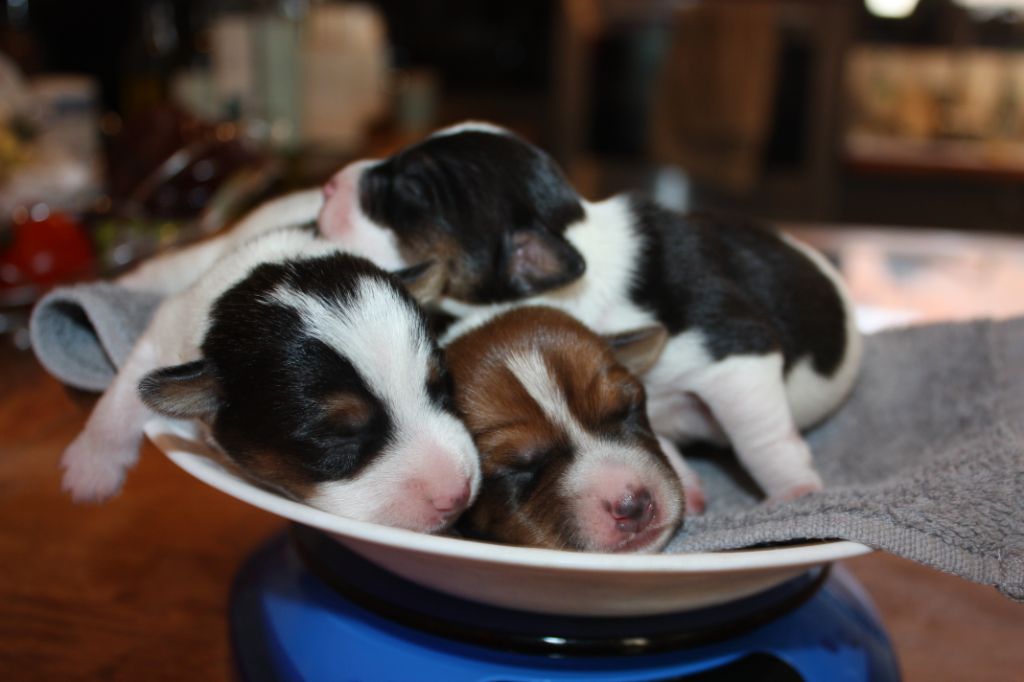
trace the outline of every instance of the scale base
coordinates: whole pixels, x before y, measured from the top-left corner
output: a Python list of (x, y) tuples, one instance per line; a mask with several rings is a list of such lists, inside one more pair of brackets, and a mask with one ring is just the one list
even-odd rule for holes
[(852, 577), (839, 569), (809, 574), (754, 597), (705, 611), (640, 619), (591, 619), (550, 617), (487, 607), (433, 592), (385, 572), (316, 531), (298, 526), (276, 537), (252, 555), (235, 579), (230, 602), (231, 639), (240, 679), (250, 682), (337, 680), (368, 682), (531, 682), (536, 681), (659, 682), (725, 682), (731, 680), (781, 682), (886, 682), (900, 680), (895, 655), (870, 601)]

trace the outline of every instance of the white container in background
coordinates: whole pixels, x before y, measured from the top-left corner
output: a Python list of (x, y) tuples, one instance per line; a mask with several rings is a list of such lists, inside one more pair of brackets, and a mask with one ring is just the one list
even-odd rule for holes
[(206, 121), (218, 121), (225, 115), (224, 106), (218, 96), (210, 70), (205, 68), (193, 68), (175, 73), (171, 82), (171, 94), (174, 102), (190, 113)]
[(98, 157), (98, 86), (91, 76), (75, 74), (50, 74), (35, 77), (30, 83), (30, 90), (41, 135), (47, 143), (54, 143), (71, 156), (87, 163), (93, 163)]
[(368, 125), (386, 110), (389, 63), (385, 24), (379, 12), (366, 4), (327, 4), (312, 6), (304, 24), (301, 89), (302, 133), (304, 143), (340, 150), (351, 149), (360, 143)]
[(269, 140), (273, 146), (284, 149), (290, 149), (296, 146), (300, 140), (302, 99), (300, 82), (302, 29), (300, 23), (288, 17), (268, 14), (259, 17), (256, 21), (256, 46), (255, 63), (259, 86), (260, 102), (257, 115), (267, 126)]
[(0, 187), (0, 215), (7, 215), (19, 208), (33, 207), (43, 214), (51, 210), (80, 211), (91, 205), (101, 191), (102, 174), (98, 135), (98, 86), (91, 77), (77, 74), (48, 74), (36, 77), (28, 83), (29, 103), (27, 113), (37, 133), (31, 143), (30, 158), (6, 177)]
[(210, 44), (214, 86), (218, 96), (222, 116), (237, 117), (248, 116), (258, 108), (259, 98), (255, 62), (255, 15), (231, 13), (217, 17), (210, 28)]

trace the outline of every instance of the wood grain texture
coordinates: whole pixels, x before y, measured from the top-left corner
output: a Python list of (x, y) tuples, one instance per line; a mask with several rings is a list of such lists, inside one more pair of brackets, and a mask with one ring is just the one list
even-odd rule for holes
[[(191, 479), (148, 444), (120, 496), (102, 506), (76, 506), (60, 491), (58, 463), (62, 449), (80, 429), (89, 410), (40, 369), (33, 359), (4, 345), (0, 355), (0, 680), (231, 680), (231, 664), (227, 640), (226, 605), (231, 580), (244, 558), (265, 538), (284, 525), (281, 520), (240, 503)], [(1024, 608), (991, 590), (890, 556), (875, 554), (846, 564), (873, 595), (896, 645), (907, 681), (969, 680), (976, 682), (1024, 679)]]
[(97, 506), (76, 506), (61, 491), (58, 464), (61, 451), (83, 425), (89, 406), (76, 403), (58, 383), (45, 375), (30, 356), (5, 349), (0, 354), (0, 543), (0, 680), (230, 680), (225, 610), (230, 582), (244, 557), (274, 530), (283, 526), (282, 521), (197, 483), (147, 443), (138, 466), (129, 475), (125, 490), (109, 503)]

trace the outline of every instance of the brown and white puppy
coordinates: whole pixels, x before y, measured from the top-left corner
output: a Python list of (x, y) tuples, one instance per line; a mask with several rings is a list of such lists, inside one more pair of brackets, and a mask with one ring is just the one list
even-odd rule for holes
[(459, 521), (467, 535), (508, 543), (549, 548), (605, 552), (657, 551), (680, 526), (683, 516), (683, 488), (672, 464), (661, 449), (647, 418), (644, 387), (632, 372), (643, 372), (655, 362), (668, 337), (663, 327), (654, 326), (604, 339), (565, 313), (544, 306), (512, 309), (453, 341), (446, 351), (455, 388), (456, 405), (480, 451), (483, 480), (477, 502)]

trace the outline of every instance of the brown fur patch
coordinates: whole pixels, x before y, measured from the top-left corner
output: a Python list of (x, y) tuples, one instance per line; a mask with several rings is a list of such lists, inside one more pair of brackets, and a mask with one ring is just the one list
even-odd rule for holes
[(295, 463), (278, 453), (271, 450), (263, 450), (247, 453), (245, 459), (245, 470), (265, 484), (299, 500), (306, 500), (313, 493), (315, 486), (315, 481)]

